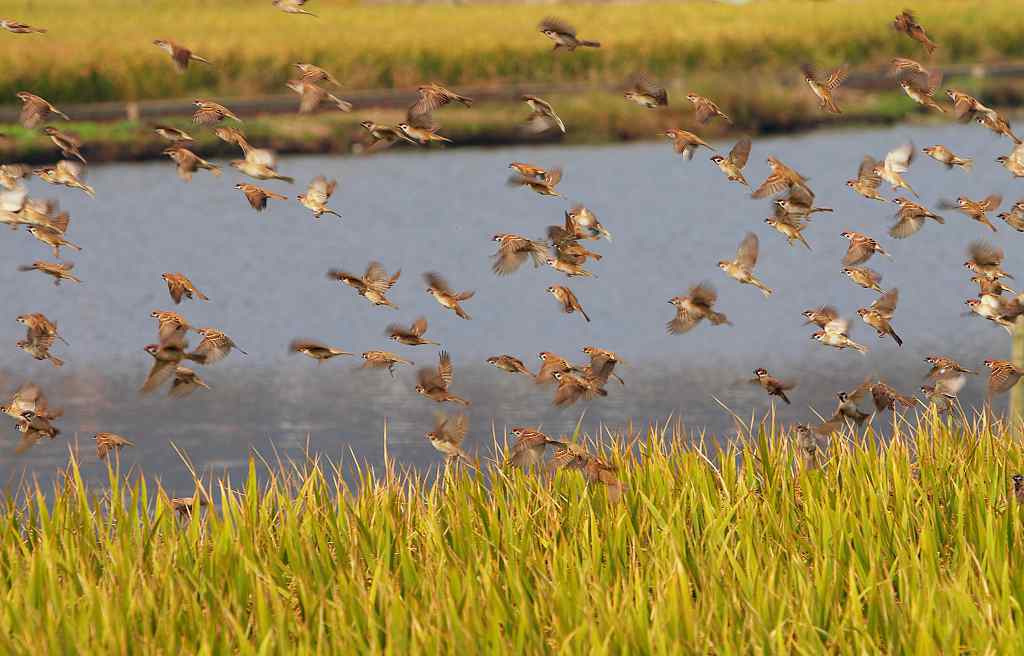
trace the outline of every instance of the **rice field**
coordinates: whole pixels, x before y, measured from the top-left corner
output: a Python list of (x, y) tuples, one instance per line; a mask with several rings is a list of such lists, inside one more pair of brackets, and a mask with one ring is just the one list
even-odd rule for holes
[[(740, 6), (709, 2), (602, 4), (559, 4), (556, 8), (521, 4), (453, 5), (359, 4), (328, 0), (313, 0), (309, 6), (320, 18), (285, 15), (263, 1), (145, 0), (145, 11), (128, 10), (116, 0), (12, 0), (4, 6), (5, 15), (50, 29), (48, 35), (1, 35), (0, 60), (6, 74), (0, 84), (0, 97), (13, 101), (14, 92), (28, 89), (56, 103), (182, 97), (200, 93), (224, 97), (283, 92), (295, 61), (312, 61), (330, 70), (350, 88), (410, 87), (430, 79), (453, 85), (523, 82), (618, 82), (639, 69), (668, 80), (709, 72), (763, 71), (778, 75), (808, 61), (827, 68), (846, 61), (855, 66), (882, 65), (894, 54), (924, 57), (917, 44), (889, 29), (886, 21), (903, 7), (889, 0), (763, 0)], [(919, 0), (913, 4), (919, 18), (940, 45), (935, 63), (1003, 60), (1024, 57), (1024, 15), (1017, 0)], [(537, 21), (550, 11), (575, 24), (581, 36), (601, 40), (602, 49), (552, 54), (549, 42), (535, 30)], [(214, 66), (193, 65), (185, 76), (176, 74), (165, 54), (150, 43), (155, 38), (172, 38), (215, 62)], [(103, 29), (82, 29), (87, 23)]]
[(787, 432), (763, 426), (752, 436), (718, 452), (685, 446), (678, 427), (655, 427), (629, 435), (603, 435), (604, 457), (617, 465), (626, 492), (617, 504), (573, 471), (561, 471), (552, 479), (485, 462), (479, 473), (463, 467), (416, 475), (391, 466), (384, 472), (357, 471), (346, 486), (339, 466), (320, 460), (270, 467), (254, 459), (247, 481), (201, 481), (211, 504), (191, 517), (178, 517), (155, 481), (111, 473), (109, 490), (85, 490), (73, 459), (60, 486), (7, 501), (0, 513), (0, 647), (6, 653), (216, 653), (525, 654), (830, 653), (1014, 653), (1024, 639), (1020, 610), (1024, 599), (1024, 510), (1012, 498), (1009, 478), (1024, 467), (1020, 445), (1002, 425), (941, 419), (931, 414), (915, 425), (900, 424), (892, 441), (834, 436), (815, 466), (804, 466)]

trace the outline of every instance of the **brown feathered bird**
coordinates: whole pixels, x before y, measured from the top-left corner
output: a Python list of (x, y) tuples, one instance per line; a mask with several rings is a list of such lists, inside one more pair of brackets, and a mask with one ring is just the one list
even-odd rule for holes
[(461, 306), (461, 302), (474, 297), (475, 291), (454, 292), (446, 280), (439, 274), (435, 272), (427, 272), (422, 275), (427, 285), (426, 290), (441, 306), (452, 310), (461, 318), (467, 320), (471, 318)]
[(913, 14), (910, 10), (905, 10), (897, 15), (893, 23), (893, 26), (895, 30), (904, 34), (923, 45), (929, 54), (933, 53), (938, 46), (930, 39), (922, 25), (919, 24)]
[(415, 389), (418, 393), (438, 403), (451, 402), (466, 406), (470, 405), (469, 401), (450, 392), (449, 387), (453, 379), (453, 367), (450, 356), (445, 350), (440, 352), (438, 369), (426, 367), (420, 369), (417, 373), (418, 382)]

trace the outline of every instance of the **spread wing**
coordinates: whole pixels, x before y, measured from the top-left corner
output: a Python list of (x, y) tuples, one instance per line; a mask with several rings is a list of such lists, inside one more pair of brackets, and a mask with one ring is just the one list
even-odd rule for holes
[(729, 158), (737, 167), (742, 168), (746, 166), (751, 150), (752, 143), (749, 137), (743, 137), (736, 143), (730, 152)]
[(750, 231), (741, 242), (737, 251), (736, 260), (742, 267), (749, 271), (755, 267), (758, 258), (759, 246), (759, 241), (757, 235)]

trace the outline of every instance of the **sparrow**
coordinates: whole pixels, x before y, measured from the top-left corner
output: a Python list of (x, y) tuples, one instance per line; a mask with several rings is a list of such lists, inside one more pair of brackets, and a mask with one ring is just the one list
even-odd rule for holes
[(795, 437), (794, 448), (799, 465), (805, 469), (811, 470), (820, 468), (826, 456), (828, 444), (821, 439), (821, 434), (830, 434), (834, 428), (838, 428), (840, 424), (831, 424), (827, 422), (816, 430), (808, 425), (795, 425), (794, 430)]
[(327, 206), (327, 202), (333, 193), (337, 185), (337, 181), (332, 179), (328, 181), (324, 176), (317, 176), (310, 183), (305, 194), (296, 196), (301, 205), (312, 211), (315, 218), (318, 219), (324, 214), (331, 214), (341, 218), (340, 214)]
[(1005, 136), (1011, 139), (1015, 145), (1020, 145), (1024, 142), (1014, 134), (1008, 121), (1000, 114), (993, 110), (989, 113), (980, 115), (975, 118), (976, 122), (986, 128), (998, 135)]
[(1016, 502), (1024, 502), (1024, 475), (1018, 474), (1012, 475), (1012, 489)]
[(0, 185), (5, 189), (14, 191), (21, 189), (21, 181), (30, 178), (33, 173), (33, 169), (26, 164), (0, 164)]
[(540, 195), (555, 196), (562, 196), (555, 188), (561, 180), (563, 174), (561, 168), (555, 168), (549, 170), (539, 169), (535, 169), (541, 172), (538, 177), (533, 177), (522, 174), (510, 176), (507, 183), (509, 187), (528, 187)]
[(684, 160), (690, 161), (698, 148), (702, 146), (710, 150), (714, 151), (713, 147), (695, 134), (681, 129), (670, 129), (661, 134), (672, 140), (675, 152), (681, 155)]
[(413, 366), (413, 362), (402, 358), (393, 353), (382, 351), (368, 351), (361, 354), (364, 363), (358, 368), (365, 369), (386, 368), (393, 378), (395, 366), (402, 364)]
[(157, 46), (169, 54), (177, 70), (183, 73), (187, 70), (189, 63), (193, 61), (206, 64), (212, 64), (208, 60), (195, 54), (190, 50), (170, 40), (161, 39), (153, 40), (153, 45)]
[(325, 361), (335, 357), (353, 355), (352, 353), (328, 346), (316, 341), (301, 339), (295, 339), (289, 345), (289, 352), (294, 353), (300, 353), (316, 360), (318, 366)]
[(492, 271), (497, 275), (508, 275), (518, 270), (527, 259), (531, 259), (535, 269), (548, 257), (548, 250), (543, 242), (532, 240), (518, 235), (507, 233), (498, 233), (491, 239), (498, 244), (498, 250), (493, 257)]
[(839, 317), (838, 312), (834, 306), (828, 305), (824, 305), (808, 310), (806, 310), (801, 313), (805, 320), (804, 325), (816, 325), (820, 328), (824, 328), (829, 323)]
[(840, 86), (847, 76), (848, 72), (848, 66), (844, 65), (831, 73), (825, 80), (819, 81), (813, 69), (809, 66), (803, 66), (803, 72), (805, 81), (819, 101), (819, 108), (827, 112), (837, 114), (842, 113), (834, 101), (832, 93)]
[(1019, 232), (1024, 232), (1024, 199), (1014, 204), (1009, 212), (1000, 213), (998, 217), (1006, 222), (1010, 227)]
[(976, 119), (983, 116), (992, 117), (997, 113), (994, 110), (986, 106), (976, 98), (966, 93), (951, 89), (947, 89), (946, 94), (953, 103), (955, 117), (959, 120), (964, 122)]
[(307, 0), (271, 0), (271, 4), (282, 12), (290, 14), (295, 14), (308, 15), (314, 17), (318, 16), (302, 8), (306, 3)]
[(457, 102), (468, 108), (472, 107), (473, 99), (463, 96), (435, 83), (430, 83), (417, 87), (418, 98), (411, 111), (417, 114), (426, 114), (438, 109), (452, 102)]
[(864, 354), (868, 352), (867, 348), (849, 338), (848, 333), (849, 327), (849, 323), (844, 319), (837, 317), (825, 325), (822, 330), (814, 332), (811, 336), (811, 338), (827, 346), (842, 350), (845, 349), (852, 349)]
[(813, 195), (807, 187), (805, 178), (794, 170), (773, 156), (768, 156), (766, 161), (772, 171), (769, 175), (751, 194), (751, 198), (765, 198), (777, 195), (795, 188), (799, 188), (813, 200)]
[(987, 213), (998, 209), (1002, 202), (1002, 197), (997, 194), (993, 194), (980, 201), (975, 201), (963, 196), (959, 196), (954, 207), (973, 220), (983, 224), (994, 232), (997, 232), (997, 228), (992, 224), (988, 218)]
[(515, 441), (509, 452), (507, 463), (525, 470), (535, 467), (539, 467), (543, 462), (544, 453), (548, 445), (557, 445), (562, 444), (538, 430), (524, 427), (513, 427), (510, 432)]
[(195, 349), (194, 353), (202, 357), (201, 363), (209, 365), (219, 362), (227, 357), (233, 349), (238, 351), (243, 355), (249, 355), (245, 351), (238, 347), (230, 337), (218, 329), (206, 327), (195, 330), (204, 338)]
[(717, 299), (717, 293), (711, 284), (703, 282), (690, 287), (686, 296), (676, 296), (667, 302), (676, 308), (676, 316), (665, 325), (669, 334), (684, 334), (693, 328), (705, 318), (713, 325), (733, 325), (724, 314), (714, 311), (713, 307)]
[(898, 289), (894, 288), (881, 295), (867, 308), (858, 308), (857, 313), (865, 323), (876, 329), (880, 338), (890, 335), (900, 348), (903, 344), (902, 339), (897, 335), (890, 323), (895, 311), (899, 294)]
[(443, 307), (453, 310), (459, 317), (467, 320), (471, 318), (461, 307), (460, 302), (473, 298), (475, 291), (465, 291), (458, 293), (453, 292), (445, 279), (439, 274), (435, 272), (428, 272), (423, 274), (423, 278), (427, 285), (426, 291)]
[(954, 408), (957, 401), (957, 394), (963, 389), (967, 379), (963, 376), (955, 376), (957, 377), (942, 378), (937, 380), (931, 385), (926, 384), (920, 386), (920, 390), (923, 394), (930, 404), (936, 405), (940, 414), (948, 412)]
[(990, 278), (981, 274), (970, 277), (971, 282), (979, 285), (979, 296), (988, 295), (1000, 296), (1006, 293), (1015, 294), (1014, 290), (1005, 285), (1000, 278)]
[(748, 160), (751, 148), (751, 140), (747, 137), (742, 137), (734, 146), (726, 158), (716, 154), (710, 158), (720, 169), (727, 177), (731, 181), (738, 182), (749, 187), (749, 184), (743, 175), (742, 170), (745, 167)]
[(858, 427), (864, 423), (871, 415), (860, 410), (859, 403), (864, 399), (871, 388), (872, 383), (868, 381), (850, 391), (841, 391), (836, 394), (837, 406), (832, 419), (840, 419), (844, 421), (851, 421)]
[(580, 471), (588, 485), (602, 485), (606, 491), (609, 503), (617, 503), (621, 500), (625, 487), (619, 479), (616, 473), (619, 469), (614, 465), (606, 462), (600, 458), (588, 453), (584, 447), (573, 443), (560, 442), (555, 445), (555, 451), (549, 466), (551, 470), (567, 469)]
[(933, 53), (937, 46), (928, 36), (925, 30), (916, 20), (913, 14), (909, 10), (905, 10), (897, 15), (892, 25), (896, 31), (904, 34), (923, 45), (929, 54)]
[(841, 271), (852, 280), (856, 284), (864, 288), (875, 291), (881, 294), (883, 291), (879, 284), (882, 279), (882, 275), (876, 271), (867, 267), (845, 267)]
[(411, 346), (426, 345), (439, 345), (439, 343), (424, 338), (423, 336), (428, 328), (428, 323), (426, 318), (421, 316), (416, 319), (411, 326), (407, 328), (399, 324), (395, 323), (389, 324), (386, 328), (385, 332), (391, 340), (402, 344)]
[(1009, 171), (1015, 178), (1019, 178), (1024, 177), (1024, 144), (1017, 144), (1009, 155), (997, 157), (996, 161)]
[(134, 446), (132, 442), (121, 436), (114, 433), (106, 432), (99, 432), (94, 435), (96, 446), (97, 455), (100, 460), (105, 460), (108, 454), (112, 451), (117, 452), (122, 448), (128, 446)]
[(614, 374), (614, 368), (622, 362), (615, 352), (602, 348), (591, 346), (585, 346), (580, 350), (590, 358), (590, 370), (596, 380), (600, 381), (602, 385), (606, 383), (609, 377), (614, 376), (623, 386), (625, 383), (618, 375)]
[(963, 158), (956, 155), (944, 145), (939, 144), (934, 146), (923, 148), (923, 152), (935, 160), (945, 165), (948, 170), (958, 166), (965, 171), (970, 171), (973, 167), (973, 160), (969, 158)]
[(23, 434), (20, 442), (15, 452), (17, 455), (23, 453), (36, 444), (40, 439), (45, 438), (53, 439), (60, 434), (60, 430), (52, 425), (48, 418), (39, 416), (31, 411), (26, 411), (20, 417), (17, 424), (17, 430)]
[(1016, 298), (1008, 302), (997, 296), (983, 293), (976, 298), (969, 298), (965, 302), (972, 312), (1004, 328), (1011, 336), (1014, 331), (1016, 318), (1024, 312), (1024, 305)]
[(197, 99), (193, 103), (197, 108), (193, 114), (193, 122), (198, 125), (212, 125), (221, 121), (226, 118), (232, 119), (242, 124), (242, 120), (224, 106), (214, 102)]
[(338, 269), (330, 269), (327, 273), (327, 278), (338, 281), (355, 289), (359, 295), (365, 298), (376, 306), (385, 306), (398, 309), (396, 305), (386, 298), (386, 294), (394, 285), (400, 277), (401, 270), (396, 271), (393, 275), (389, 277), (382, 265), (378, 262), (374, 261), (369, 263), (362, 278)]
[(577, 39), (577, 30), (561, 19), (549, 16), (543, 19), (538, 26), (539, 31), (554, 42), (553, 50), (556, 51), (560, 48), (564, 48), (573, 53), (577, 47), (601, 48), (600, 42)]
[(850, 241), (847, 252), (843, 258), (842, 263), (847, 266), (864, 263), (868, 260), (876, 253), (883, 255), (887, 257), (892, 257), (879, 244), (877, 241), (859, 232), (845, 231), (840, 235)]
[(63, 409), (50, 409), (46, 396), (38, 385), (31, 383), (25, 383), (16, 390), (7, 404), (0, 406), (0, 413), (6, 414), (17, 420), (21, 420), (24, 413), (30, 412), (39, 417), (53, 421), (63, 416)]
[(400, 140), (410, 143), (415, 144), (418, 143), (410, 138), (400, 129), (396, 126), (392, 126), (377, 124), (371, 121), (363, 121), (359, 124), (368, 132), (371, 141), (369, 149), (381, 149), (389, 147)]
[(61, 257), (60, 252), (60, 247), (67, 247), (77, 251), (82, 251), (81, 247), (65, 238), (62, 231), (42, 226), (28, 226), (27, 231), (39, 241), (49, 246), (53, 249), (54, 257), (59, 259)]
[(44, 28), (39, 28), (8, 19), (0, 19), (0, 28), (15, 34), (27, 34), (36, 33), (43, 34), (48, 31)]
[(43, 128), (42, 132), (47, 135), (62, 153), (64, 157), (69, 157), (74, 156), (83, 163), (87, 163), (80, 151), (82, 144), (80, 139), (73, 135), (63, 133), (52, 127), (48, 126)]
[(343, 86), (333, 76), (324, 69), (313, 64), (297, 62), (293, 65), (299, 72), (303, 80), (314, 83), (327, 82), (338, 87)]
[(252, 148), (245, 140), (237, 130), (225, 128), (214, 129), (219, 135), (229, 136), (232, 142), (236, 143), (243, 149), (244, 159), (240, 160), (233, 160), (229, 162), (230, 166), (250, 177), (260, 180), (280, 180), (290, 184), (294, 182), (294, 178), (282, 175), (276, 171), (277, 164), (276, 155), (272, 150)]
[(268, 199), (287, 200), (286, 196), (268, 190), (253, 184), (243, 183), (238, 183), (233, 187), (241, 191), (253, 209), (261, 213), (267, 206)]
[(785, 392), (793, 389), (797, 385), (788, 381), (782, 381), (770, 375), (766, 369), (762, 368), (758, 368), (753, 371), (755, 378), (750, 382), (758, 384), (771, 396), (778, 396), (788, 405), (792, 404)]
[(183, 398), (190, 395), (198, 388), (210, 389), (209, 385), (198, 376), (192, 369), (178, 365), (175, 370), (174, 375), (168, 395), (173, 398)]
[(900, 207), (896, 213), (897, 223), (891, 227), (888, 233), (891, 237), (898, 239), (906, 238), (918, 232), (925, 224), (927, 219), (931, 219), (940, 224), (945, 224), (944, 218), (935, 214), (923, 206), (899, 196), (892, 201)]
[(964, 268), (991, 279), (1007, 278), (1015, 279), (1000, 268), (1005, 256), (1003, 249), (993, 245), (985, 240), (976, 240), (969, 243), (967, 250), (968, 258), (964, 263)]
[(191, 180), (194, 173), (200, 169), (209, 171), (215, 176), (219, 177), (222, 174), (220, 168), (200, 157), (183, 145), (175, 145), (164, 149), (162, 152), (171, 158), (177, 166), (177, 171), (178, 177), (187, 182)]
[(776, 204), (775, 209), (775, 216), (764, 219), (765, 223), (786, 237), (787, 243), (791, 245), (796, 241), (802, 243), (808, 250), (812, 250), (802, 233), (807, 224), (797, 218), (790, 215), (780, 206)]
[(451, 140), (436, 133), (441, 128), (433, 120), (430, 112), (416, 111), (420, 103), (416, 102), (408, 109), (405, 121), (399, 123), (396, 127), (409, 139), (421, 145), (428, 145), (432, 142), (442, 142), (451, 143)]
[(878, 189), (882, 182), (882, 177), (875, 171), (878, 166), (878, 162), (869, 156), (865, 156), (858, 170), (858, 178), (847, 181), (846, 185), (865, 198), (877, 200), (885, 202), (885, 199), (879, 194)]
[(313, 112), (326, 100), (342, 112), (350, 112), (352, 108), (352, 103), (339, 98), (306, 78), (286, 81), (286, 87), (301, 97), (298, 111), (299, 115)]
[(732, 119), (720, 110), (720, 108), (710, 99), (694, 93), (688, 93), (687, 98), (694, 106), (696, 121), (701, 125), (705, 125), (713, 118), (717, 116), (721, 118), (731, 125), (733, 124)]
[(915, 149), (913, 143), (907, 143), (887, 153), (884, 162), (874, 167), (874, 173), (892, 186), (893, 191), (903, 188), (911, 192), (915, 197), (919, 197), (916, 191), (911, 188), (901, 175), (907, 172), (915, 157)]
[(179, 342), (184, 340), (188, 331), (195, 329), (182, 316), (174, 312), (168, 311), (154, 311), (149, 314), (158, 321), (158, 334), (161, 342)]
[(554, 373), (566, 372), (574, 369), (574, 366), (566, 359), (552, 352), (542, 351), (537, 355), (543, 363), (535, 378), (535, 382), (539, 384), (543, 384), (554, 381)]
[(471, 405), (469, 401), (453, 394), (448, 391), (453, 378), (453, 368), (450, 357), (447, 351), (441, 351), (439, 358), (439, 364), (436, 370), (428, 367), (422, 368), (417, 372), (418, 383), (415, 388), (416, 392), (438, 403), (453, 402), (465, 406)]
[(553, 405), (557, 407), (563, 407), (575, 404), (580, 399), (590, 400), (596, 396), (607, 396), (607, 391), (603, 389), (603, 383), (592, 376), (572, 370), (552, 372), (552, 377), (556, 380), (557, 386), (553, 400)]
[(775, 204), (790, 217), (806, 221), (810, 221), (812, 213), (834, 213), (834, 208), (813, 206), (814, 194), (805, 185), (798, 185), (792, 187), (784, 197), (776, 200)]
[(916, 405), (916, 400), (912, 397), (899, 394), (897, 391), (885, 382), (880, 381), (871, 385), (870, 390), (873, 401), (877, 412), (881, 413), (887, 410), (891, 410), (895, 413), (897, 405), (901, 405), (905, 408), (910, 408)]
[(153, 130), (156, 134), (168, 141), (173, 143), (182, 142), (194, 141), (193, 137), (183, 130), (174, 127), (163, 125), (154, 125)]
[(158, 344), (149, 344), (144, 349), (154, 360), (146, 379), (140, 389), (140, 394), (149, 394), (160, 388), (173, 377), (179, 364), (186, 359), (201, 362), (202, 356), (187, 352), (187, 342), (183, 339), (170, 339)]
[(51, 354), (50, 349), (56, 339), (52, 336), (41, 336), (31, 340), (21, 340), (17, 341), (16, 346), (30, 355), (35, 359), (39, 361), (49, 361), (52, 366), (56, 368), (63, 366), (64, 361)]
[[(197, 491), (194, 496), (185, 498), (174, 498), (169, 501), (171, 508), (178, 513), (179, 519), (191, 519), (197, 507), (201, 510), (203, 507), (207, 507), (209, 503), (206, 498)], [(275, 4), (286, 0), (273, 0)], [(287, 0), (288, 1), (296, 1), (300, 2), (305, 0)]]
[(464, 413), (451, 418), (442, 413), (435, 413), (435, 424), (433, 430), (426, 432), (425, 436), (434, 448), (446, 457), (446, 463), (450, 464), (460, 459), (470, 466), (475, 466), (469, 455), (460, 446), (468, 432), (469, 419)]
[(501, 370), (509, 373), (525, 375), (530, 378), (535, 378), (534, 374), (528, 370), (524, 363), (519, 359), (510, 355), (500, 355), (487, 358), (487, 363)]
[(167, 284), (169, 293), (175, 304), (180, 304), (183, 297), (190, 299), (197, 297), (201, 300), (208, 301), (208, 297), (196, 288), (193, 284), (184, 274), (179, 272), (175, 273), (164, 273), (161, 277)]
[(610, 233), (601, 223), (591, 210), (581, 205), (576, 205), (565, 213), (565, 229), (577, 239), (584, 239), (597, 240), (603, 237), (608, 241), (612, 240)]
[(900, 72), (898, 76), (898, 83), (906, 95), (915, 102), (927, 108), (936, 110), (941, 113), (945, 113), (945, 109), (935, 101), (933, 97), (936, 91), (941, 85), (943, 76), (942, 72), (937, 70), (926, 74), (923, 70), (916, 72), (908, 69)]
[(668, 105), (668, 96), (667, 91), (645, 75), (639, 74), (634, 77), (629, 89), (624, 92), (624, 98), (643, 107), (650, 109)]
[(590, 322), (590, 318), (583, 309), (573, 291), (567, 287), (559, 285), (548, 286), (547, 291), (561, 304), (563, 313), (570, 314), (575, 312), (579, 312), (587, 322)]
[(51, 321), (42, 313), (21, 314), (16, 318), (17, 322), (27, 327), (27, 333), (26, 338), (30, 341), (45, 337), (52, 337), (59, 340), (68, 346), (68, 342), (58, 333), (58, 328), (56, 322)]
[(70, 120), (68, 116), (44, 99), (31, 93), (22, 91), (17, 93), (16, 97), (22, 101), (23, 105), (19, 117), (19, 121), (25, 128), (33, 129), (48, 119), (51, 114), (59, 116), (66, 121)]
[(525, 95), (520, 98), (528, 105), (531, 110), (531, 114), (526, 118), (526, 124), (529, 131), (536, 133), (545, 132), (556, 127), (564, 134), (566, 131), (565, 125), (555, 112), (552, 106), (546, 101), (538, 97), (530, 95)]
[(1024, 374), (1024, 370), (1017, 367), (1009, 361), (1005, 360), (985, 359), (984, 363), (991, 371), (989, 378), (987, 399), (990, 404), (994, 396), (1008, 392), (1016, 385)]
[(765, 297), (769, 297), (774, 292), (753, 275), (753, 271), (758, 259), (759, 243), (757, 235), (752, 232), (748, 232), (738, 247), (735, 259), (731, 261), (719, 261), (718, 266), (728, 275), (742, 284), (750, 284), (760, 290)]
[(23, 265), (18, 267), (18, 271), (37, 271), (53, 277), (55, 286), (59, 286), (62, 280), (68, 280), (78, 283), (83, 282), (78, 278), (70, 273), (74, 266), (73, 263), (68, 262), (58, 263), (51, 263), (43, 261), (36, 261), (29, 265)]

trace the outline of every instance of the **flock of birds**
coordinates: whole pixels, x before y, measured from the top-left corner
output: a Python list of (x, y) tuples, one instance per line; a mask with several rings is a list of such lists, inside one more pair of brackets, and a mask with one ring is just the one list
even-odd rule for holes
[[(18, 268), (51, 276), (55, 285), (79, 281), (70, 262), (61, 261), (61, 248), (82, 249), (67, 238), (70, 219), (54, 202), (30, 198), (23, 181), (32, 177), (95, 195), (85, 181), (81, 140), (44, 123), (68, 116), (40, 96), (21, 91), (21, 123), (28, 128), (41, 128), (65, 158), (52, 167), (34, 168), (17, 164), (0, 164), (0, 222), (20, 227), (51, 249), (58, 262), (38, 261)], [(153, 393), (169, 385), (169, 396), (183, 397), (208, 386), (188, 363), (210, 367), (240, 348), (220, 329), (195, 327), (175, 311), (154, 311), (158, 341), (145, 347), (153, 362), (140, 392)], [(579, 205), (565, 212), (564, 224), (549, 226), (545, 240), (508, 233), (495, 235), (494, 274), (511, 275), (526, 263), (549, 266), (569, 278), (592, 276), (585, 264), (603, 258), (583, 243), (612, 237), (591, 210)], [(488, 363), (503, 371), (554, 386), (553, 404), (560, 407), (606, 395), (611, 378), (624, 385), (615, 370), (621, 359), (611, 350), (585, 345), (586, 363), (578, 364), (552, 352), (541, 352), (538, 373), (508, 353), (488, 358)], [(885, 182), (896, 192), (896, 222), (888, 232), (893, 239), (907, 239), (930, 222), (945, 223), (944, 218), (908, 196), (919, 197), (905, 177), (918, 152), (911, 143), (890, 150), (881, 161), (865, 156), (848, 187), (867, 200), (887, 202), (880, 192)], [(833, 210), (815, 206), (815, 195), (804, 176), (770, 155), (771, 174), (750, 193), (753, 198), (772, 199), (773, 216), (764, 221), (790, 243), (811, 248), (803, 234), (814, 214)], [(509, 462), (524, 467), (571, 467), (618, 497), (622, 489), (613, 466), (579, 445), (552, 438), (537, 429), (516, 426)], [(796, 426), (801, 448), (812, 461), (830, 434), (866, 421), (876, 413), (913, 407), (918, 401), (873, 378), (847, 392), (838, 392), (835, 412), (826, 422)], [(1024, 298), (1004, 284), (1003, 250), (980, 238), (969, 245), (966, 266), (980, 290), (977, 297), (965, 300), (970, 311), (1010, 331), (1024, 311)], [(842, 231), (849, 244), (841, 270), (854, 283), (879, 295), (856, 314), (881, 337), (904, 343), (893, 327), (900, 290), (881, 288), (882, 275), (863, 265), (875, 255), (890, 256), (876, 239), (860, 232)], [(399, 125), (361, 122), (373, 149), (404, 142), (421, 146), (447, 141), (432, 118), (434, 112), (454, 102), (471, 108), (472, 100), (436, 84), (425, 84)], [(243, 156), (229, 165), (256, 181), (295, 181), (279, 173), (274, 152), (252, 146), (240, 129), (222, 124), (228, 120), (243, 123), (229, 108), (208, 100), (196, 100), (193, 121), (240, 148)], [(23, 436), (19, 452), (46, 438), (56, 438), (61, 410), (50, 407), (40, 387), (26, 382), (0, 410), (12, 417)], [(1013, 141), (1012, 152), (997, 159), (1014, 177), (1024, 177), (1024, 146), (1002, 115), (964, 92), (946, 90), (955, 118), (977, 123)], [(666, 328), (672, 334), (687, 333), (704, 321), (715, 327), (731, 323), (716, 307), (717, 293), (712, 285), (702, 281), (669, 301), (675, 311)], [(751, 187), (743, 173), (753, 142), (744, 136), (725, 156), (693, 132), (675, 128), (664, 133), (687, 162), (703, 147), (728, 181)], [(977, 374), (948, 357), (933, 354), (921, 393), (942, 412), (951, 409), (968, 376)], [(343, 112), (353, 107), (327, 89), (340, 84), (329, 72), (313, 64), (297, 63), (298, 76), (287, 85), (300, 96), (299, 112), (310, 112), (326, 102)], [(361, 274), (331, 268), (326, 277), (350, 287), (374, 306), (398, 309), (386, 296), (402, 275), (372, 261)], [(943, 74), (906, 57), (891, 60), (898, 84), (912, 100), (938, 113), (948, 110), (934, 98)], [(828, 347), (865, 353), (869, 349), (849, 337), (849, 324), (834, 307), (825, 305), (803, 312), (807, 324), (817, 327), (810, 337)], [(57, 341), (66, 344), (55, 323), (39, 312), (18, 316), (28, 334), (16, 345), (33, 357), (59, 367), (63, 362), (51, 352)], [(448, 351), (440, 351), (437, 366), (417, 370), (415, 392), (433, 401), (468, 406), (470, 401), (453, 391), (453, 365)], [(187, 182), (200, 169), (219, 176), (221, 170), (191, 150), (192, 136), (177, 127), (154, 126), (155, 132), (170, 142), (164, 153), (174, 161), (179, 176)], [(469, 429), (467, 415), (439, 416), (425, 438), (450, 461), (475, 462), (460, 446)], [(756, 287), (766, 298), (774, 292), (755, 275), (760, 238), (751, 231), (740, 242), (734, 259), (718, 262), (722, 271), (736, 282)], [(513, 161), (509, 184), (556, 198), (563, 171)], [(836, 95), (848, 73), (845, 65), (822, 78), (807, 66), (802, 73), (822, 112), (841, 113)], [(458, 291), (436, 271), (423, 274), (427, 294), (462, 319), (471, 319), (463, 304), (473, 299), (474, 291)], [(548, 17), (539, 24), (540, 33), (554, 42), (554, 51), (601, 47), (599, 42), (581, 39), (571, 24)], [(633, 77), (623, 98), (651, 110), (669, 105), (668, 92), (644, 74)], [(318, 175), (296, 200), (317, 218), (339, 214), (327, 205), (337, 182)], [(567, 130), (551, 104), (535, 96), (522, 97), (531, 110), (524, 128), (534, 132)], [(963, 197), (940, 209), (955, 209), (995, 233), (990, 216), (1003, 202), (997, 194), (979, 200)], [(420, 316), (410, 325), (392, 323), (385, 331), (392, 341), (407, 347), (440, 346), (427, 338), (428, 320)], [(1024, 373), (1009, 361), (989, 359), (988, 399), (1011, 390)], [(210, 300), (182, 273), (172, 272), (162, 275), (175, 305), (186, 299)], [(234, 185), (257, 213), (288, 196), (252, 183)], [(316, 341), (296, 339), (289, 348), (320, 363), (352, 353)], [(389, 350), (363, 352), (361, 368), (394, 371), (413, 362)], [(910, 11), (899, 14), (892, 26), (921, 44), (929, 56), (937, 47)], [(732, 120), (712, 99), (690, 92), (697, 125)], [(751, 381), (787, 404), (794, 384), (759, 368)], [(563, 312), (591, 321), (574, 292), (566, 284), (547, 287)], [(171, 40), (153, 41), (170, 56), (178, 70), (209, 61)], [(971, 169), (972, 161), (941, 144), (923, 148), (923, 153), (949, 168)], [(95, 435), (98, 457), (132, 444), (120, 435), (102, 432)], [(1024, 233), (1024, 200), (997, 216), (1013, 229)], [(303, 0), (273, 0), (273, 5), (288, 14), (309, 14)], [(42, 33), (46, 30), (2, 19), (0, 27), (15, 34)], [(187, 336), (194, 331), (203, 339), (190, 351)], [(554, 456), (545, 460), (548, 446), (554, 447)], [(869, 397), (873, 408), (861, 409)]]

